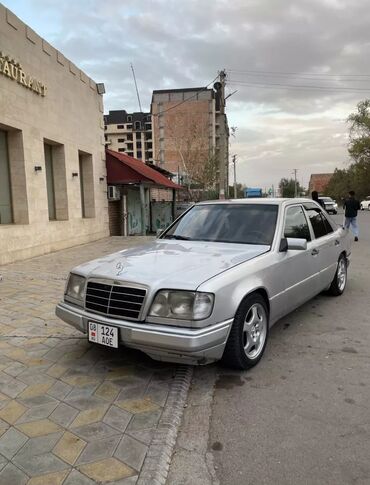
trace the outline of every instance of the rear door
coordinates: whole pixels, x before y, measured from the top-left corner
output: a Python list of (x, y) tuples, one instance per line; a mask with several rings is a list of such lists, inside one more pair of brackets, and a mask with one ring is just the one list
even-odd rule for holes
[(331, 282), (335, 274), (338, 258), (338, 253), (340, 242), (337, 232), (333, 227), (324, 212), (316, 204), (308, 202), (303, 204), (310, 223), (314, 237), (312, 244), (311, 254), (313, 257), (313, 264), (318, 275), (317, 282), (318, 285), (317, 292), (318, 293), (328, 286)]

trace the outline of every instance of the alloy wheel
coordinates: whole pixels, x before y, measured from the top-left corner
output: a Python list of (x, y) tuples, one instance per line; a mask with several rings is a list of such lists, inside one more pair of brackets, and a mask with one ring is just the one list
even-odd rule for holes
[(338, 263), (337, 274), (337, 281), (338, 287), (341, 292), (343, 292), (346, 285), (347, 273), (347, 267), (346, 263), (345, 258), (342, 257), (339, 261)]
[(253, 359), (257, 358), (263, 349), (267, 333), (267, 327), (268, 323), (267, 318), (266, 311), (260, 303), (255, 303), (250, 308), (245, 319), (243, 329), (243, 344), (245, 353), (248, 358)]

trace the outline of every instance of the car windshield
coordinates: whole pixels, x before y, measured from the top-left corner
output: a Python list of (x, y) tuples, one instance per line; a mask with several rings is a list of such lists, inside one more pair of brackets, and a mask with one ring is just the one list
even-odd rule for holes
[(333, 200), (329, 197), (320, 197), (320, 201), (321, 200), (325, 202), (333, 202)]
[(265, 245), (271, 245), (274, 236), (278, 211), (278, 206), (270, 204), (205, 204), (195, 206), (189, 211), (164, 234), (163, 238), (185, 240), (222, 242), (231, 243)]

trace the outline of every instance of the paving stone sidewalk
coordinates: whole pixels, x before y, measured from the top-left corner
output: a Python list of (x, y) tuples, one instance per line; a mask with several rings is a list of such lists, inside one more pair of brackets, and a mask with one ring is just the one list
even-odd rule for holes
[(100, 483), (115, 485), (132, 485), (136, 482), (152, 436), (165, 404), (175, 371), (175, 366), (157, 363), (137, 351), (126, 349), (117, 350), (89, 344), (84, 336), (59, 320), (54, 314), (55, 306), (62, 296), (66, 278), (70, 268), (85, 261), (143, 242), (144, 238), (118, 238), (111, 238), (0, 267), (0, 381), (0, 485), (89, 485)]

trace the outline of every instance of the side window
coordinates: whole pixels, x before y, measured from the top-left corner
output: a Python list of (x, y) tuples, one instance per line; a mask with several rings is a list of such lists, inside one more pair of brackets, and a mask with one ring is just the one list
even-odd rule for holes
[(326, 226), (327, 233), (335, 232), (332, 226), (328, 220), (325, 214), (323, 213), (321, 213), (321, 216), (324, 222), (325, 228)]
[(307, 205), (305, 207), (316, 238), (316, 239), (324, 236), (333, 231), (331, 226), (320, 209), (315, 206)]
[(305, 215), (301, 206), (296, 206), (287, 208), (286, 214), (284, 230), (284, 237), (289, 238), (298, 238), (305, 239), (309, 242), (311, 240), (309, 228)]

